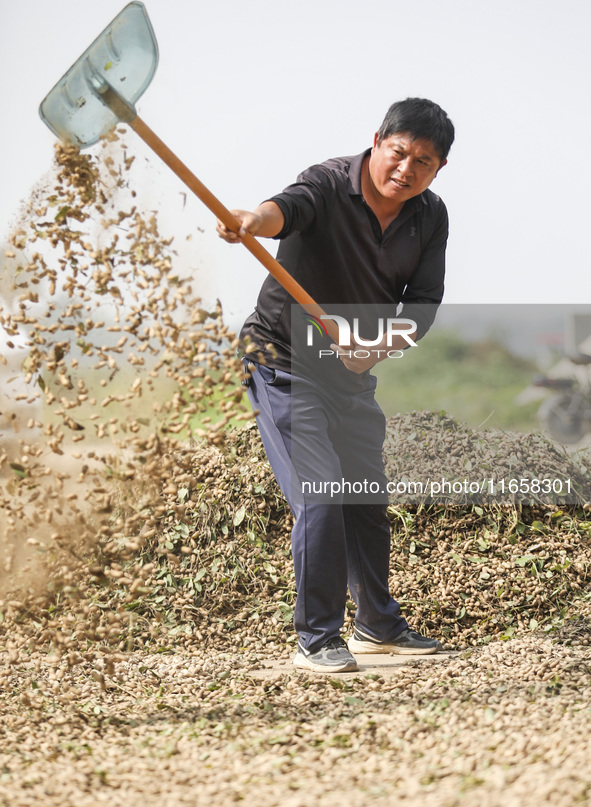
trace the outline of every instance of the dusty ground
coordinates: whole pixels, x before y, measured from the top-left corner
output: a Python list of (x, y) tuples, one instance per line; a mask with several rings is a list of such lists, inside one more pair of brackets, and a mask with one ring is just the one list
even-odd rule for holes
[(328, 805), (451, 805), (570, 805), (591, 803), (591, 709), (589, 705), (591, 650), (574, 633), (571, 645), (534, 637), (494, 643), (482, 648), (420, 660), (374, 659), (382, 665), (403, 661), (401, 666), (372, 667), (364, 663), (359, 673), (329, 677), (294, 670), (286, 658), (273, 660), (268, 654), (210, 653), (151, 654), (135, 653), (121, 658), (110, 676), (95, 663), (69, 669), (56, 660), (4, 651), (1, 664), (3, 721), (0, 730), (0, 805), (14, 807), (29, 805), (143, 805), (230, 805), (240, 801), (262, 807)]

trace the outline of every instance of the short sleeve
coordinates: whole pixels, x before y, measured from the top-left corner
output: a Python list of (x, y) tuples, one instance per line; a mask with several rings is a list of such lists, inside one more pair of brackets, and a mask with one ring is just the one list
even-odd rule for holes
[(319, 217), (323, 218), (330, 205), (330, 199), (334, 191), (334, 180), (324, 165), (316, 165), (307, 169), (299, 175), (295, 183), (291, 184), (280, 193), (267, 200), (276, 203), (282, 211), (284, 218), (284, 228), (274, 237), (281, 240), (294, 232), (305, 233), (314, 227)]

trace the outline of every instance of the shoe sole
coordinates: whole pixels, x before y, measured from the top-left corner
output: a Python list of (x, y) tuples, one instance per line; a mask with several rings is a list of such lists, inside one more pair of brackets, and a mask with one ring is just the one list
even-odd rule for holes
[(298, 652), (293, 661), (294, 667), (301, 669), (307, 669), (315, 672), (326, 673), (351, 672), (359, 670), (356, 660), (344, 662), (342, 665), (324, 665), (316, 664), (302, 654)]
[(423, 648), (413, 648), (384, 644), (380, 644), (354, 639), (353, 638), (348, 641), (348, 647), (350, 652), (356, 654), (387, 654), (410, 655), (429, 655), (437, 653), (441, 646), (439, 643), (433, 647)]

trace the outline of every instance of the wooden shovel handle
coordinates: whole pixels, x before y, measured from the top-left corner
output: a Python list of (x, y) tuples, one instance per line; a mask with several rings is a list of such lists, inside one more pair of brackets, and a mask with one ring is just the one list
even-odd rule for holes
[[(164, 143), (138, 115), (128, 123), (135, 131), (198, 197), (227, 228), (234, 232), (238, 233), (240, 226), (239, 222), (232, 214)], [(325, 315), (324, 311), (302, 287), (260, 243), (249, 232), (240, 238), (242, 243), (260, 262), (306, 312), (317, 317)], [(339, 334), (337, 324), (329, 319), (323, 322), (329, 334), (337, 343)]]

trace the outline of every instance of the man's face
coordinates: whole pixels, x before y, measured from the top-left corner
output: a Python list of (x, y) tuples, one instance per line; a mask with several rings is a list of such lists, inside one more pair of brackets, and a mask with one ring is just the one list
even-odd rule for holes
[(441, 167), (446, 164), (447, 160), (441, 161), (431, 141), (424, 139), (412, 139), (409, 133), (396, 133), (386, 138), (378, 145), (378, 136), (376, 132), (369, 163), (370, 178), (377, 194), (385, 200), (400, 203), (420, 194), (429, 187)]

